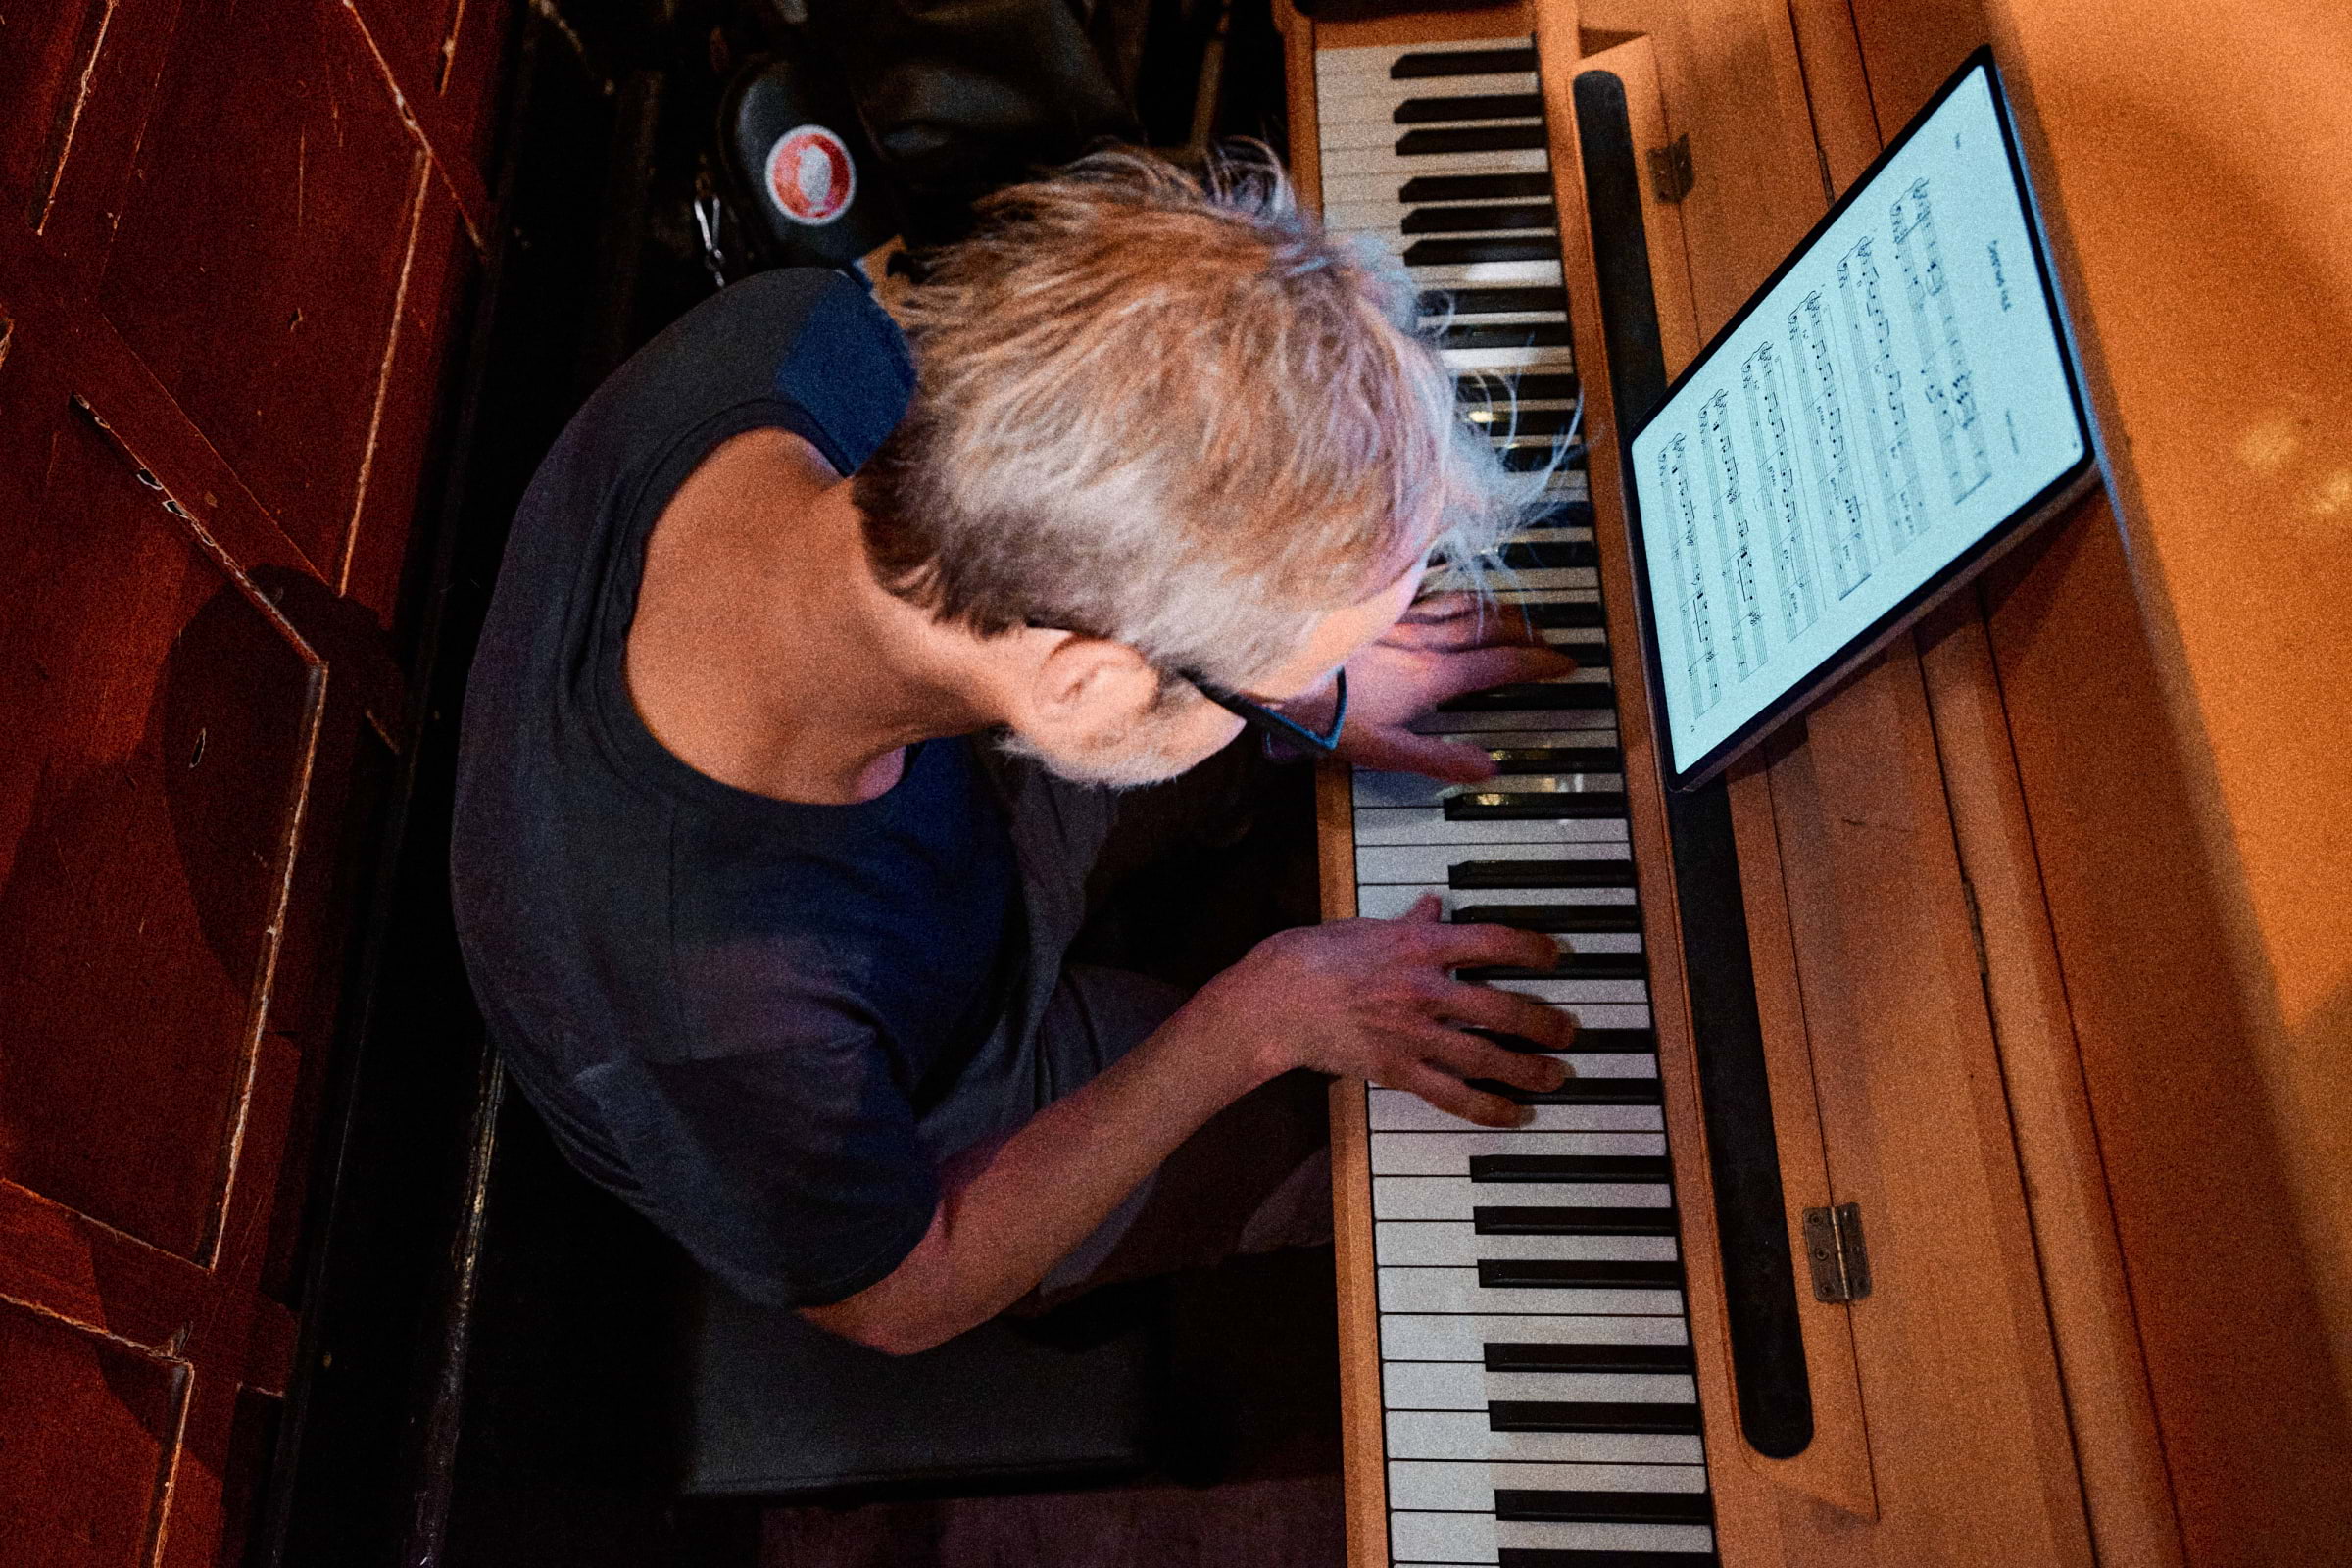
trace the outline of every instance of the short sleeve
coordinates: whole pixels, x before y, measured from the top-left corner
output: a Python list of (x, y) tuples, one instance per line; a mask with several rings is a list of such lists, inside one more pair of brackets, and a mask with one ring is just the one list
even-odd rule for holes
[(632, 1175), (631, 1202), (680, 1242), (701, 1265), (749, 1300), (792, 1308), (835, 1303), (883, 1279), (912, 1250), (930, 1224), (939, 1197), (936, 1173), (916, 1140), (914, 1113), (872, 1045), (847, 1030), (825, 1042), (797, 1038), (790, 1048), (682, 1060), (610, 1062), (588, 1070), (578, 1082), (603, 1112)]

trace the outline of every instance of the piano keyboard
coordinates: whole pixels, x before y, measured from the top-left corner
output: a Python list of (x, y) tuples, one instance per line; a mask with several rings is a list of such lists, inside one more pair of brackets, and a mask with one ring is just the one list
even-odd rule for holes
[[(1546, 509), (1503, 548), (1503, 591), (1581, 667), (1567, 679), (1458, 698), (1421, 727), (1490, 748), (1504, 771), (1476, 787), (1358, 770), (1352, 784), (1358, 912), (1392, 918), (1434, 891), (1453, 920), (1492, 920), (1554, 935), (1561, 957), (1549, 970), (1484, 971), (1483, 978), (1572, 1011), (1580, 1023), (1566, 1086), (1549, 1094), (1513, 1093), (1533, 1118), (1514, 1132), (1476, 1128), (1396, 1090), (1366, 1086), (1391, 1560), (1396, 1568), (1471, 1563), (1512, 1568), (1697, 1568), (1717, 1562), (1657, 1076), (1605, 628), (1582, 465), (1552, 473)], [(1578, 397), (1533, 40), (1494, 43), (1318, 50), (1315, 73), (1324, 220), (1332, 231), (1374, 236), (1400, 258), (1423, 292), (1424, 319), (1440, 322), (1465, 412), (1515, 467), (1541, 468), (1575, 431)]]

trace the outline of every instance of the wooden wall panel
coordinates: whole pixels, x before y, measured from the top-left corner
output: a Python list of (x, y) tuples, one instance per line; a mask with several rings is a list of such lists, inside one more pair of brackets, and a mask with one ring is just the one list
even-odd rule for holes
[(323, 578), (339, 584), (349, 524), (366, 460), (425, 155), (408, 135), (365, 40), (340, 11), (313, 0), (190, 0), (166, 66), (99, 296), (100, 308)]
[(147, 1562), (160, 1518), (181, 1406), (184, 1368), (11, 1303), (0, 1301), (0, 1429), (9, 1439), (0, 1445), (0, 1563), (9, 1568), (133, 1568)]
[(94, 430), (61, 410), (43, 508), (0, 545), (0, 572), (22, 596), (20, 612), (0, 623), (0, 704), (18, 718), (0, 767), (9, 772), (13, 846), (0, 889), (0, 1174), (183, 1257), (204, 1257), (243, 1077), (249, 1022), (277, 921), (288, 832), (306, 768), (314, 683), (311, 664), (220, 571)]

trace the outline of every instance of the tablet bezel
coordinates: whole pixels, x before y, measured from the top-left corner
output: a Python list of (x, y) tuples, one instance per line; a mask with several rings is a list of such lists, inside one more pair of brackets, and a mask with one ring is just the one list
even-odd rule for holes
[[(1707, 783), (1779, 726), (1805, 711), (1909, 626), (2086, 489), (2099, 475), (2099, 451), (2062, 294), (2051, 269), (2037, 202), (2021, 152), (2014, 118), (1990, 48), (1975, 50), (1670, 384), (1657, 406), (1636, 425), (1622, 430), (1619, 446), (1621, 490), (1636, 589), (1636, 612), (1659, 764), (1670, 789), (1686, 794)], [(1632, 455), (1633, 442), (1672, 406), (1675, 399), (1946, 102), (1981, 69), (1985, 74), (2012, 177), (2020, 193), (2030, 249), (2059, 350), (2059, 361), (2082, 449), (2081, 456), (2054, 479), (1887, 610), (1689, 766), (1677, 766), (1658, 639), (1653, 625), (1650, 572)]]

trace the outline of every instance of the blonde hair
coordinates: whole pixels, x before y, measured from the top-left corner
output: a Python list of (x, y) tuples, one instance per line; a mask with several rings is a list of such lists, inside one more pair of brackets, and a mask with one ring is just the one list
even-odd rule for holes
[(1416, 326), (1418, 302), (1400, 268), (1375, 251), (1332, 238), (1298, 209), (1280, 168), (1263, 151), (1219, 156), (1198, 174), (1138, 151), (1107, 152), (988, 199), (975, 236), (945, 253), (905, 308), (919, 377), (908, 416), (856, 479), (867, 549), (878, 578), (895, 593), (985, 637), (1029, 623), (1077, 630), (1124, 642), (1157, 664), (1239, 682), (1295, 651), (1322, 614), (1362, 599), (1432, 547), (1463, 564), (1493, 545), (1540, 484), (1510, 473), (1457, 414), (1453, 381)]

